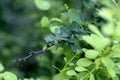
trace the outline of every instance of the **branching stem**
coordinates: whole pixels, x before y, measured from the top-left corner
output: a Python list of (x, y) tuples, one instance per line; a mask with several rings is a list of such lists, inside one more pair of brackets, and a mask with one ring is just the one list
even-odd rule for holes
[(24, 62), (28, 59), (35, 55), (39, 54), (43, 54), (51, 47), (55, 45), (53, 44), (49, 45), (51, 44), (47, 44), (46, 48), (44, 50), (38, 51), (34, 52), (36, 51), (31, 51), (27, 54), (30, 54), (22, 58), (18, 58), (12, 62)]

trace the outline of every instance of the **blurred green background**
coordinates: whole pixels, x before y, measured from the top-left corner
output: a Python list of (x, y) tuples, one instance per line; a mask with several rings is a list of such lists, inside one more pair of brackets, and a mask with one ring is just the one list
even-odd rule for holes
[[(6, 71), (8, 71), (12, 72), (17, 75), (17, 77), (21, 79), (24, 78), (40, 78), (44, 80), (48, 80), (52, 78), (57, 72), (52, 66), (52, 65), (56, 65), (57, 67), (62, 68), (64, 64), (63, 57), (62, 59), (62, 54), (54, 54), (49, 51), (44, 55), (41, 56), (39, 55), (36, 56), (31, 58), (25, 62), (23, 63), (13, 63), (13, 61), (17, 58), (27, 56), (30, 50), (36, 51), (41, 50), (46, 43), (45, 42), (44, 37), (53, 32), (54, 28), (60, 25), (69, 25), (68, 19), (67, 18), (65, 14), (66, 10), (64, 6), (64, 4), (66, 4), (71, 8), (80, 9), (82, 14), (85, 14), (80, 16), (84, 16), (84, 21), (90, 21), (97, 16), (93, 16), (93, 13), (97, 7), (101, 7), (102, 6), (95, 1), (97, 0), (0, 0), (0, 61), (4, 66)], [(55, 53), (58, 53), (56, 52), (52, 51)]]

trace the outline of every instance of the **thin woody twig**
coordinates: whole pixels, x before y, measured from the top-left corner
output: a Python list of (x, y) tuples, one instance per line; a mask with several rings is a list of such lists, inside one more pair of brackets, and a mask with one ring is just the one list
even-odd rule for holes
[(24, 62), (31, 57), (38, 54), (44, 54), (49, 48), (53, 46), (53, 43), (52, 45), (48, 44), (45, 49), (40, 51), (36, 51), (36, 52), (31, 50), (28, 54), (30, 54), (28, 56), (21, 58), (19, 58), (13, 61), (14, 62)]

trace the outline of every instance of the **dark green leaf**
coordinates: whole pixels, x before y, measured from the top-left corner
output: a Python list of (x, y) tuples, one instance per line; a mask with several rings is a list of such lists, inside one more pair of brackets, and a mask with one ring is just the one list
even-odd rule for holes
[(69, 16), (71, 20), (77, 22), (80, 26), (81, 23), (80, 22), (81, 20), (80, 19), (79, 12), (77, 10), (71, 9), (70, 9), (68, 13)]
[(48, 35), (50, 36), (45, 37), (46, 42), (51, 42), (55, 40), (55, 37), (52, 35)]
[(71, 44), (70, 46), (73, 52), (81, 51), (81, 48), (79, 46), (72, 44), (74, 45)]

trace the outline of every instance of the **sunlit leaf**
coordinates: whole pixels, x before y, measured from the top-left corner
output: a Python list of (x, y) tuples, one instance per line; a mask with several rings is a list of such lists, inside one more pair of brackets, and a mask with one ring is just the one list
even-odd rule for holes
[(5, 72), (3, 75), (4, 80), (17, 80), (16, 74), (15, 76), (13, 73), (9, 72)]
[(55, 22), (63, 23), (63, 21), (61, 19), (57, 18), (53, 18), (49, 21), (52, 22), (56, 21)]
[(4, 70), (4, 65), (3, 67), (2, 63), (0, 63), (0, 72)]
[(100, 37), (94, 34), (89, 35), (91, 36), (83, 36), (83, 39), (88, 43), (94, 48), (98, 50), (101, 50), (106, 47), (109, 43), (109, 39), (104, 37)]
[(49, 0), (36, 0), (34, 1), (36, 6), (37, 6), (38, 9), (43, 10), (49, 10), (51, 8), (51, 4)]
[(102, 59), (102, 63), (108, 68), (113, 68), (115, 65), (113, 61), (108, 57), (103, 57)]
[(96, 26), (92, 25), (89, 25), (90, 30), (96, 34), (102, 37), (102, 35)]
[(81, 66), (75, 68), (75, 70), (79, 72), (87, 71), (87, 69), (83, 67), (79, 67)]
[(69, 63), (69, 66), (74, 66), (74, 63), (70, 62), (72, 63)]
[(69, 76), (73, 76), (77, 75), (75, 71), (74, 70), (70, 70), (65, 73)]
[(98, 57), (99, 53), (98, 51), (90, 49), (89, 50), (85, 49), (82, 50), (85, 52), (85, 57), (90, 59), (94, 59)]
[(94, 76), (91, 72), (90, 74), (90, 76), (89, 80), (95, 80)]
[(111, 77), (115, 77), (116, 75), (115, 71), (113, 69), (115, 66), (114, 62), (109, 58), (107, 57), (103, 57), (102, 59), (102, 63), (103, 63), (105, 67), (106, 65), (107, 70)]
[(111, 53), (109, 56), (111, 57), (115, 57), (118, 58), (116, 57), (120, 58), (120, 45), (118, 45), (120, 44), (116, 45), (112, 48)]
[(43, 18), (42, 16), (41, 23), (41, 27), (48, 27), (50, 23), (48, 17), (44, 16)]
[(110, 22), (102, 26), (102, 31), (105, 35), (112, 36), (114, 32), (115, 28), (112, 22)]
[(86, 67), (92, 64), (93, 62), (90, 60), (86, 58), (82, 58), (77, 61), (77, 65), (80, 66)]
[(103, 8), (100, 10), (98, 10), (98, 15), (107, 20), (110, 21), (113, 19), (112, 16), (112, 15), (109, 9), (107, 8)]

